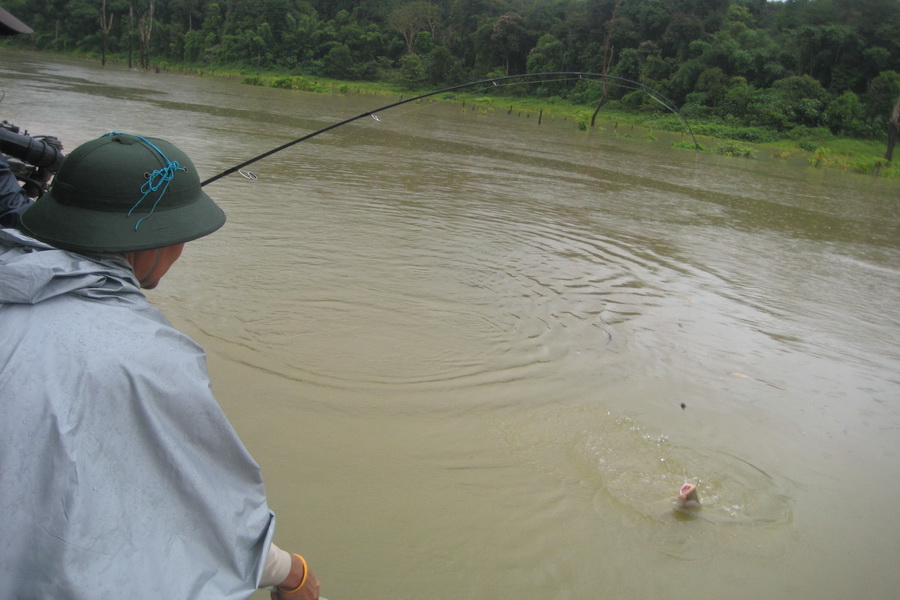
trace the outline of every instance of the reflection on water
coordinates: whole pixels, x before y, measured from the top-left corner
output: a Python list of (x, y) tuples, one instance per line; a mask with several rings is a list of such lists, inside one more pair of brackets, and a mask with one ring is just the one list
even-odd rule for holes
[[(767, 156), (751, 161), (694, 153), (610, 131), (579, 132), (569, 123), (474, 111), (436, 101), (391, 110), (286, 150), (253, 166), (258, 183), (232, 175), (206, 188), (229, 214), (225, 229), (193, 244), (151, 299), (207, 349), (217, 397), (264, 470), (282, 544), (312, 555), (328, 598), (694, 598), (884, 597), (900, 583), (891, 560), (900, 550), (899, 443), (900, 215), (897, 183), (785, 164)], [(205, 178), (300, 135), (387, 103), (383, 97), (318, 95), (244, 87), (235, 82), (146, 74), (4, 54), (2, 117), (62, 138), (68, 148), (112, 129), (169, 138), (188, 152)], [(697, 483), (703, 508), (690, 520), (672, 514), (672, 499), (685, 481)]]

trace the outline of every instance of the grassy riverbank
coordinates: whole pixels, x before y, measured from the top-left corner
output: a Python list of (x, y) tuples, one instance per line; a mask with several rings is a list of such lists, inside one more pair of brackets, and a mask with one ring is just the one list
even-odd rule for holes
[[(834, 137), (825, 129), (796, 129), (789, 135), (762, 128), (741, 126), (694, 117), (687, 118), (688, 132), (683, 121), (660, 106), (660, 112), (637, 112), (625, 109), (616, 102), (609, 102), (591, 124), (595, 106), (574, 104), (558, 97), (536, 98), (502, 94), (505, 88), (491, 89), (469, 88), (473, 91), (448, 92), (433, 97), (438, 100), (457, 102), (483, 112), (503, 111), (541, 120), (565, 120), (580, 130), (586, 131), (592, 127), (627, 137), (658, 141), (654, 132), (671, 132), (682, 134), (680, 141), (670, 142), (673, 148), (695, 150), (695, 139), (701, 151), (748, 159), (766, 156), (807, 165), (811, 168), (839, 169), (866, 175), (900, 179), (900, 148), (896, 149), (897, 159), (891, 163), (885, 160), (886, 143), (882, 141), (841, 138)], [(153, 69), (157, 72), (235, 80), (245, 84), (287, 89), (311, 93), (340, 94), (364, 94), (384, 97), (384, 104), (434, 91), (430, 89), (410, 90), (398, 83), (343, 81), (319, 77), (240, 69), (231, 69), (176, 65), (162, 62)], [(99, 60), (95, 57), (77, 56), (86, 60)], [(110, 59), (111, 63), (122, 64), (124, 60)]]
[[(702, 151), (749, 159), (765, 155), (784, 160), (800, 160), (812, 168), (831, 168), (875, 176), (900, 179), (900, 160), (891, 163), (884, 159), (886, 144), (880, 141), (833, 137), (827, 130), (815, 129), (796, 131), (790, 136), (780, 136), (772, 130), (740, 126), (694, 118), (686, 120), (691, 131), (686, 131), (685, 124), (669, 111), (650, 113), (627, 111), (615, 102), (609, 102), (593, 122), (594, 127), (656, 142), (654, 131), (682, 133), (682, 141), (671, 143), (673, 147), (694, 150), (694, 139)], [(558, 98), (543, 99), (489, 94), (477, 89), (473, 92), (448, 92), (433, 97), (441, 100), (457, 102), (485, 112), (504, 111), (538, 119), (566, 120), (585, 132), (591, 127), (594, 106), (574, 104)], [(197, 70), (198, 75), (238, 79), (245, 84), (282, 88), (315, 93), (380, 95), (385, 97), (385, 103), (432, 92), (428, 89), (410, 90), (394, 83), (354, 82), (273, 73)]]

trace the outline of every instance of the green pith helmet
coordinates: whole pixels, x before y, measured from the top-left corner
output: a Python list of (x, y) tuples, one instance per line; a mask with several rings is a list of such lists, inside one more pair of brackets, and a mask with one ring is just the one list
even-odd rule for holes
[(225, 214), (201, 189), (199, 177), (190, 159), (181, 151), (167, 141), (114, 132), (79, 146), (66, 157), (49, 191), (22, 214), (20, 227), (29, 235), (59, 248), (81, 252), (126, 252), (160, 248), (185, 242), (210, 234), (225, 223)]

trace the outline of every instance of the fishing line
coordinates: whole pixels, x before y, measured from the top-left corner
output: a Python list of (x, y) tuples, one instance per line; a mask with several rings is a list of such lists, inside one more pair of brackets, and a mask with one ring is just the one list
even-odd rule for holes
[(606, 80), (613, 85), (647, 93), (652, 99), (674, 114), (691, 137), (696, 148), (697, 143), (689, 124), (674, 106), (673, 102), (652, 88), (644, 84), (617, 76), (585, 72), (548, 72), (505, 76), (459, 84), (394, 102), (335, 123), (276, 147), (232, 167), (202, 182), (201, 187), (240, 170), (247, 166), (299, 143), (358, 120), (368, 117), (380, 121), (378, 114), (392, 108), (434, 96), (473, 87), (491, 85), (495, 86), (516, 84), (520, 85), (583, 80)]

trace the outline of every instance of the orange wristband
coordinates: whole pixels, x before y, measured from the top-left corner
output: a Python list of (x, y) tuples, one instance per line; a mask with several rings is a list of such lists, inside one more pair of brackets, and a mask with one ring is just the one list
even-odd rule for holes
[(300, 584), (296, 588), (288, 590), (281, 586), (277, 587), (280, 591), (288, 594), (294, 593), (300, 590), (304, 585), (306, 583), (309, 571), (307, 562), (303, 557), (298, 554), (294, 553), (292, 555), (297, 557), (301, 562), (304, 569), (302, 578)]

